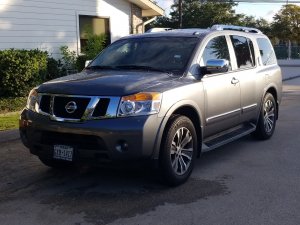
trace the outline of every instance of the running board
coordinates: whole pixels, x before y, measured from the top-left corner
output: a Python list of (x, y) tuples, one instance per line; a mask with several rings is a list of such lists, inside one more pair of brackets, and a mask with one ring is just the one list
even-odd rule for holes
[(254, 124), (250, 123), (249, 124), (245, 124), (229, 130), (213, 136), (207, 138), (203, 140), (202, 148), (202, 152), (206, 152), (214, 149), (231, 142), (234, 141), (255, 131), (256, 127)]

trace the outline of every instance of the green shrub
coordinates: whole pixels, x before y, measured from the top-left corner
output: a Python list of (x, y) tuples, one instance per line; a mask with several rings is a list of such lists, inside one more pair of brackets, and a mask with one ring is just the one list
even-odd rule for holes
[(26, 105), (27, 97), (18, 97), (12, 98), (14, 97), (9, 97), (7, 98), (0, 98), (0, 114), (9, 112), (13, 112), (22, 110)]
[(86, 45), (82, 50), (83, 53), (85, 54), (87, 59), (90, 60), (94, 59), (105, 47), (106, 46), (107, 36), (104, 34), (98, 35), (88, 32), (87, 35), (87, 40)]
[(70, 71), (72, 72), (70, 73), (77, 72), (76, 67), (76, 65), (77, 55), (75, 51), (71, 51), (68, 46), (61, 46), (60, 48), (60, 52), (62, 56), (62, 64), (61, 71), (62, 75), (68, 75), (70, 72), (68, 71)]
[(13, 97), (22, 96), (26, 96), (31, 88), (37, 85), (46, 79), (47, 73), (47, 60), (48, 56), (47, 52), (45, 52), (38, 50), (20, 50), (11, 49), (7, 50), (0, 51), (0, 96)]
[(82, 71), (85, 67), (85, 63), (88, 59), (89, 60), (86, 55), (80, 55), (77, 57), (76, 66), (77, 71)]

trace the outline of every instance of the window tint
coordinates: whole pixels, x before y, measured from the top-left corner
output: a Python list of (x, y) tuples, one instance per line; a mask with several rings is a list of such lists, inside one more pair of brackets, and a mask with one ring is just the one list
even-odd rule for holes
[(237, 61), (237, 64), (238, 68), (242, 69), (246, 68), (250, 68), (255, 66), (255, 61), (253, 44), (251, 40), (245, 37), (239, 36), (231, 36), (231, 40), (233, 45)]
[(270, 43), (267, 39), (263, 38), (258, 38), (257, 41), (259, 47), (260, 53), (262, 60), (263, 65), (267, 65), (276, 64), (276, 57), (272, 47)]
[[(227, 42), (225, 36), (220, 36), (215, 38), (214, 38), (208, 42), (208, 43), (204, 50), (203, 54), (201, 58), (200, 66), (206, 66), (207, 61), (211, 59), (225, 59), (229, 61), (230, 63), (230, 57)], [(231, 70), (231, 67), (228, 69)]]

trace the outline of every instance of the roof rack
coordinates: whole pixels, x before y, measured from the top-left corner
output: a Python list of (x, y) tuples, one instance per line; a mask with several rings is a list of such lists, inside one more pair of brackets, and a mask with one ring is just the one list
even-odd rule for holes
[(239, 26), (230, 25), (216, 24), (218, 25), (214, 25), (210, 28), (213, 30), (232, 30), (245, 32), (252, 33), (262, 34), (262, 33), (259, 29), (247, 27)]

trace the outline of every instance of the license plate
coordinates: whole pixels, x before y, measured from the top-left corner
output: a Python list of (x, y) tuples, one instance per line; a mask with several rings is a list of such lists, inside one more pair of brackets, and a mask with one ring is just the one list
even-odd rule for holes
[(56, 159), (64, 160), (68, 161), (72, 161), (73, 159), (73, 152), (74, 148), (70, 146), (62, 145), (54, 145), (54, 151), (53, 158)]

